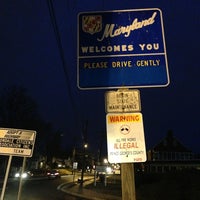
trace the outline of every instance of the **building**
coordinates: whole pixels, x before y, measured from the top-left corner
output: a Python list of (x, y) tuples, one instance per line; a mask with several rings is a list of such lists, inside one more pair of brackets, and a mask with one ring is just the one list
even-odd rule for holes
[(147, 161), (145, 164), (145, 171), (150, 172), (162, 172), (160, 173), (172, 171), (189, 170), (200, 170), (200, 158), (199, 154), (196, 154), (180, 143), (173, 135), (172, 131), (169, 131), (164, 139), (147, 152)]

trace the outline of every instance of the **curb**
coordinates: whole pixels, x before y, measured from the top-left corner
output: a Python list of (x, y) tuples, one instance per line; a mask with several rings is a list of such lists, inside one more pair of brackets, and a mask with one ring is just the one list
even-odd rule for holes
[[(89, 200), (121, 200), (121, 197), (119, 197), (112, 195), (104, 195), (106, 194), (97, 193), (91, 190), (87, 189), (85, 189), (83, 185), (82, 187), (76, 182), (72, 182), (68, 183), (64, 183), (58, 186), (57, 189), (62, 191), (63, 192), (72, 196), (81, 198)], [(84, 182), (92, 180), (93, 179), (86, 179), (88, 180), (84, 180)], [(101, 196), (103, 195), (103, 197)], [(75, 188), (76, 187), (78, 188)]]

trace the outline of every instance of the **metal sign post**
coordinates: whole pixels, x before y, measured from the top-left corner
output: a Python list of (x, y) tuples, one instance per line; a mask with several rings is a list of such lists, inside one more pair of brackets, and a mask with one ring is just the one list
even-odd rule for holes
[(23, 160), (22, 170), (21, 173), (19, 187), (18, 192), (18, 196), (17, 200), (20, 200), (21, 196), (22, 186), (22, 174), (24, 173), (26, 162), (26, 157), (24, 157)]
[(9, 172), (12, 159), (12, 155), (10, 155), (9, 158), (8, 162), (5, 176), (4, 180), (3, 185), (1, 196), (1, 200), (4, 200), (4, 196), (7, 183)]

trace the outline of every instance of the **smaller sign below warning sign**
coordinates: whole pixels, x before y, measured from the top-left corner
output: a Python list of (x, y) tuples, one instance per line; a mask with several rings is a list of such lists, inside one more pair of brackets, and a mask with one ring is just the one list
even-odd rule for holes
[(141, 111), (140, 95), (139, 90), (134, 90), (122, 89), (124, 90), (113, 91), (109, 91), (105, 93), (105, 98), (106, 112), (109, 113), (126, 112), (124, 113), (131, 112), (137, 112)]
[(145, 162), (146, 160), (146, 151), (144, 133), (142, 114), (140, 113), (110, 113), (106, 115), (107, 129), (107, 139), (108, 155), (108, 159), (110, 163), (126, 163)]

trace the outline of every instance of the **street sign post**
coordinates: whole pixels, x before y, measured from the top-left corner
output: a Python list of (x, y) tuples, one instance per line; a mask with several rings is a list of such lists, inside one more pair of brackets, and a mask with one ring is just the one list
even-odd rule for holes
[[(157, 8), (151, 8), (147, 9), (121, 10), (98, 12), (78, 13), (78, 28), (77, 79), (77, 86), (81, 89), (132, 88), (155, 87), (163, 87), (169, 85), (169, 78), (167, 57), (164, 33), (164, 29), (161, 10)], [(122, 91), (118, 93), (110, 91), (106, 95), (106, 112), (108, 112), (106, 117), (107, 127), (108, 160), (112, 163), (121, 163), (122, 175), (122, 200), (135, 200), (134, 173), (134, 162), (146, 162), (146, 152), (144, 138), (144, 132), (142, 114), (138, 113), (141, 109), (139, 97), (139, 93)]]
[(156, 8), (148, 8), (150, 9), (121, 10), (98, 12), (91, 12), (79, 13), (78, 18), (78, 39), (77, 72), (77, 84), (80, 89), (95, 89), (118, 88), (122, 87), (131, 88), (154, 87), (160, 87), (167, 86), (169, 82), (168, 65), (166, 51), (162, 13), (160, 9)]
[(140, 94), (139, 90), (134, 90), (122, 89), (124, 90), (113, 91), (109, 91), (105, 93), (105, 100), (106, 112), (109, 113), (114, 113), (125, 112), (123, 113), (132, 112), (137, 112), (141, 111)]
[(36, 132), (31, 130), (14, 129), (10, 129), (0, 128), (0, 154), (5, 155), (9, 155), (27, 157), (31, 157), (33, 152), (36, 135)]
[[(22, 174), (25, 168), (26, 158), (27, 157), (31, 157), (33, 153), (34, 146), (36, 135), (36, 131), (30, 130), (15, 129), (9, 128), (0, 128), (0, 155), (8, 155), (9, 157), (6, 172), (4, 179), (0, 200), (3, 200), (4, 198), (5, 191), (9, 173), (12, 159), (12, 156), (17, 156), (24, 157), (23, 159)], [(20, 177), (20, 181), (18, 193), (18, 200), (20, 199), (22, 183), (22, 177)]]
[(135, 184), (134, 171), (134, 164), (132, 163), (139, 162), (146, 162), (146, 152), (144, 136), (144, 132), (142, 114), (140, 113), (125, 113), (108, 113), (106, 117), (107, 127), (107, 136), (108, 158), (109, 162), (114, 163), (121, 163), (121, 169), (122, 191), (122, 200), (136, 200)]

